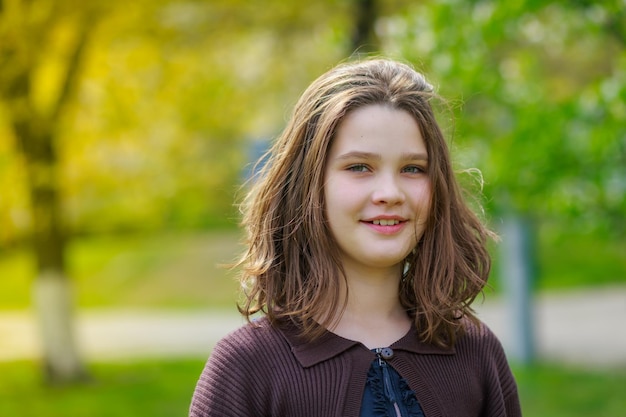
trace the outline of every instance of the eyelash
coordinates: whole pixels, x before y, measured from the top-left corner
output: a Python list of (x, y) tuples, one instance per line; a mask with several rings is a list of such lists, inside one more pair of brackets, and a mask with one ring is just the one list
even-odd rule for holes
[(423, 167), (415, 165), (411, 165), (404, 168), (403, 167), (403, 172), (409, 172), (414, 174), (427, 172), (425, 171), (427, 170)]
[(370, 170), (368, 166), (364, 164), (356, 164), (348, 167), (347, 170), (355, 172), (365, 172)]
[[(402, 172), (407, 172), (411, 174), (425, 173), (426, 169), (417, 165), (410, 165), (402, 168)], [(357, 172), (367, 172), (372, 170), (365, 164), (354, 164), (347, 168), (348, 171)]]

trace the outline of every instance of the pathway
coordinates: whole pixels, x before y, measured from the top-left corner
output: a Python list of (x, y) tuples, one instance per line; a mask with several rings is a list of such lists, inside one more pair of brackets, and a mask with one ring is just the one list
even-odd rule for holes
[[(219, 338), (242, 324), (243, 320), (234, 313), (225, 313), (206, 310), (182, 311), (116, 309), (112, 310), (81, 310), (77, 316), (77, 338), (83, 355), (91, 360), (109, 360), (171, 356), (205, 357)], [(626, 286), (619, 286), (610, 288), (541, 295), (534, 300), (534, 315), (536, 346), (541, 359), (587, 366), (618, 366), (626, 369)], [(36, 358), (39, 356), (36, 325), (31, 314), (21, 311), (0, 311), (0, 361)], [(501, 299), (490, 297), (484, 303), (475, 305), (481, 319), (487, 323), (501, 340), (506, 350), (510, 350), (511, 336), (511, 324), (505, 304)]]

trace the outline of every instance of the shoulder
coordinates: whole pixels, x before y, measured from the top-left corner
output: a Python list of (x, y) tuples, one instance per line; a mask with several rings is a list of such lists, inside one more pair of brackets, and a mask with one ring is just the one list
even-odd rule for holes
[(477, 366), (481, 366), (494, 367), (498, 369), (504, 369), (508, 368), (508, 363), (503, 346), (498, 338), (488, 326), (481, 321), (474, 321), (467, 319), (463, 319), (464, 334), (458, 338), (455, 349), (458, 354), (472, 361)]
[(222, 344), (243, 343), (243, 346), (254, 346), (261, 339), (273, 338), (277, 332), (275, 330), (266, 317), (263, 317), (258, 319), (248, 322), (224, 336), (217, 344)]
[(213, 351), (210, 359), (223, 361), (225, 360), (234, 361), (238, 363), (242, 360), (249, 359), (257, 359), (277, 350), (283, 350), (287, 347), (284, 338), (279, 330), (272, 326), (267, 318), (264, 317), (246, 324), (223, 337), (216, 345)]
[(458, 341), (462, 346), (475, 347), (482, 349), (488, 347), (497, 348), (501, 348), (501, 344), (498, 338), (488, 326), (483, 322), (479, 320), (473, 321), (467, 318), (462, 318), (464, 332)]
[(465, 320), (465, 334), (458, 341), (456, 348), (458, 353), (472, 362), (474, 366), (480, 369), (480, 373), (489, 377), (498, 383), (503, 385), (505, 390), (515, 390), (515, 384), (503, 346), (498, 338), (486, 324), (480, 321), (476, 322)]
[(193, 396), (189, 415), (195, 417), (217, 416), (224, 417), (264, 415), (272, 384), (258, 384), (258, 379), (273, 375), (271, 370), (280, 367), (280, 358), (289, 355), (289, 350), (279, 331), (272, 326), (267, 319), (261, 319), (248, 323), (227, 335), (216, 344), (198, 381)]

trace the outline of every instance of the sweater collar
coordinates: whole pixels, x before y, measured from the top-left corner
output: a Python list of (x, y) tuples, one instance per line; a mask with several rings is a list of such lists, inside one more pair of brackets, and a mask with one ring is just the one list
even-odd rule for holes
[[(295, 357), (303, 367), (310, 367), (339, 355), (348, 350), (354, 348), (364, 351), (372, 355), (373, 360), (374, 354), (366, 347), (361, 343), (357, 341), (346, 339), (327, 330), (318, 338), (312, 341), (307, 341), (298, 334), (298, 328), (294, 325), (281, 326), (280, 331), (288, 342)], [(455, 353), (454, 347), (449, 348), (445, 348), (425, 343), (420, 341), (416, 328), (413, 325), (406, 335), (389, 346), (394, 350), (399, 350), (419, 354), (451, 355)]]

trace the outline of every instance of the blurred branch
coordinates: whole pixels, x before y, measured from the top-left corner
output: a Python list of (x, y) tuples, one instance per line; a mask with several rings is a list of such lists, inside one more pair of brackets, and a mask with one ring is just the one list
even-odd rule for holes
[(80, 69), (87, 44), (90, 36), (93, 31), (95, 19), (93, 13), (89, 12), (85, 12), (81, 19), (80, 19), (76, 42), (73, 48), (66, 70), (59, 95), (50, 115), (51, 120), (57, 120), (64, 110), (67, 104), (75, 92), (78, 84)]

